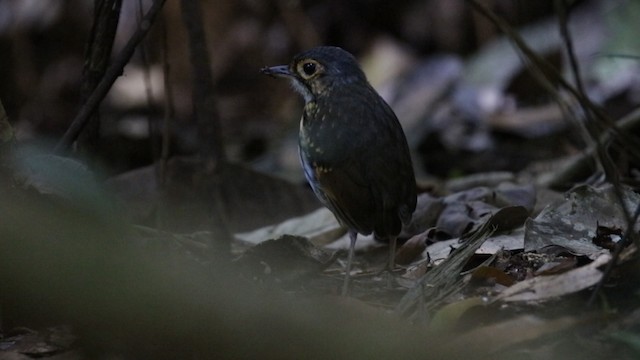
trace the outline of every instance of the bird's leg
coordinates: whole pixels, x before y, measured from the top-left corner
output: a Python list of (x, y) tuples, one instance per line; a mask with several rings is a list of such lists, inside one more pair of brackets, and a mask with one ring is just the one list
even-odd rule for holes
[(387, 286), (388, 288), (392, 288), (393, 284), (393, 271), (395, 267), (395, 260), (397, 237), (392, 235), (389, 239), (389, 255), (387, 267), (388, 273), (387, 282)]
[(349, 290), (351, 270), (355, 249), (355, 245), (357, 237), (357, 232), (349, 230), (350, 245), (348, 255), (346, 272), (344, 280), (342, 291), (342, 296), (349, 296)]
[(393, 271), (395, 267), (395, 259), (397, 238), (395, 236), (391, 236), (389, 239), (389, 251), (388, 268), (389, 272), (393, 272)]

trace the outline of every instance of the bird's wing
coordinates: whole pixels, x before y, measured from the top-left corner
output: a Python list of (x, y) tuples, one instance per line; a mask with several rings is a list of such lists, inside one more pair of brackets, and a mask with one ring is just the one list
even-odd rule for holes
[(401, 224), (409, 221), (416, 206), (416, 183), (409, 151), (404, 133), (392, 109), (381, 99), (377, 104), (378, 109), (370, 113), (380, 130), (377, 136), (376, 146), (380, 147), (383, 151), (376, 151), (374, 156), (369, 156), (367, 163), (371, 171), (366, 171), (370, 185), (376, 201), (375, 230), (376, 234), (383, 236), (395, 235), (400, 232)]
[(374, 227), (374, 219), (371, 215), (374, 208), (374, 200), (372, 196), (370, 187), (357, 164), (345, 162), (336, 164), (331, 167), (321, 163), (310, 162), (301, 151), (301, 158), (307, 179), (318, 197), (334, 214), (338, 220), (350, 229), (362, 234), (370, 234)]

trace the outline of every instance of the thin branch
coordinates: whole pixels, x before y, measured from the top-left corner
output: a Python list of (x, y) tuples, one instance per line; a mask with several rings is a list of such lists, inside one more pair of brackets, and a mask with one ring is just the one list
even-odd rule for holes
[[(566, 0), (556, 0), (555, 3), (561, 36), (566, 46), (565, 46), (569, 63), (569, 68), (574, 78), (576, 86), (576, 90), (581, 96), (590, 101), (584, 87), (581, 77), (579, 66), (575, 52), (573, 41), (569, 31), (568, 22), (569, 10)], [(586, 102), (580, 102), (584, 116), (584, 120), (582, 124), (590, 136), (592, 141), (595, 141), (595, 153), (604, 172), (607, 179), (616, 186), (619, 186), (619, 174), (607, 153), (605, 142), (602, 142), (600, 138), (600, 132), (594, 128), (595, 122), (591, 109), (587, 106)]]
[(640, 56), (638, 55), (629, 54), (615, 53), (607, 53), (605, 54), (600, 54), (602, 57), (619, 59), (632, 60), (636, 61), (640, 60)]
[[(613, 185), (614, 192), (617, 201), (622, 210), (627, 227), (623, 240), (617, 243), (612, 259), (609, 263), (601, 279), (591, 295), (587, 305), (592, 305), (597, 297), (603, 286), (609, 278), (613, 269), (618, 262), (621, 253), (623, 249), (630, 241), (637, 242), (634, 230), (634, 225), (639, 215), (640, 205), (636, 210), (634, 214), (625, 205), (623, 187), (620, 181), (620, 175), (604, 144), (607, 144), (596, 134), (592, 134), (596, 143), (596, 152), (605, 172), (607, 178)], [(566, 0), (556, 0), (556, 7), (559, 14), (559, 20), (561, 35), (565, 41), (570, 67), (576, 82), (577, 91), (588, 100), (581, 78), (578, 63), (576, 58), (571, 35), (568, 26), (568, 10)], [(592, 115), (588, 108), (583, 108), (587, 122), (593, 122)]]
[(14, 141), (14, 132), (1, 100), (0, 101), (0, 150), (3, 145), (8, 144)]
[(165, 22), (164, 15), (160, 20), (162, 27), (162, 31), (161, 31), (163, 55), (162, 59), (163, 63), (163, 76), (165, 97), (164, 112), (164, 117), (162, 127), (162, 133), (161, 152), (159, 164), (159, 174), (160, 184), (166, 184), (167, 166), (170, 153), (170, 148), (171, 122), (175, 115), (175, 108), (173, 94), (173, 90), (171, 86), (170, 75), (170, 68), (169, 51), (166, 20)]
[[(576, 173), (580, 172), (584, 168), (589, 164), (596, 155), (597, 148), (595, 144), (593, 144), (586, 149), (581, 155), (573, 160), (569, 164), (553, 174), (553, 176), (542, 183), (539, 184), (546, 187), (559, 187)], [(618, 120), (617, 124), (619, 129), (624, 132), (632, 133), (640, 129), (640, 108), (638, 108)], [(613, 135), (609, 132), (606, 132), (600, 135), (598, 142), (605, 144), (610, 143)]]
[(213, 171), (219, 162), (225, 158), (225, 154), (222, 140), (220, 123), (213, 96), (214, 83), (210, 65), (210, 59), (206, 44), (206, 38), (203, 24), (200, 0), (181, 0), (181, 6), (182, 16), (188, 35), (190, 57), (193, 79), (193, 108), (198, 128), (199, 148), (200, 156), (205, 162), (206, 171)]
[(612, 183), (619, 204), (622, 208), (627, 225), (624, 239), (617, 246), (614, 256), (591, 298), (589, 304), (593, 303), (599, 291), (614, 267), (622, 249), (627, 241), (639, 242), (634, 231), (634, 225), (640, 214), (640, 205), (632, 215), (625, 205), (623, 191), (618, 172), (609, 156), (604, 144), (608, 143), (607, 139), (616, 139), (622, 142), (628, 152), (640, 159), (631, 138), (621, 131), (602, 109), (594, 105), (586, 94), (580, 77), (580, 73), (567, 23), (566, 3), (559, 4), (559, 0), (556, 3), (559, 16), (559, 22), (562, 36), (566, 44), (571, 71), (576, 80), (576, 87), (572, 86), (560, 75), (556, 69), (530, 49), (521, 37), (502, 19), (497, 16), (487, 7), (476, 0), (467, 0), (478, 11), (500, 28), (524, 55), (526, 59), (540, 69), (543, 74), (569, 92), (578, 102), (589, 125), (595, 125), (597, 119), (603, 126), (605, 131), (599, 133), (591, 126), (587, 127), (591, 137), (596, 142), (589, 153), (594, 154), (594, 158), (598, 159), (603, 167), (608, 180)]
[[(144, 41), (138, 45), (138, 52), (143, 69), (143, 81), (145, 89), (146, 103), (147, 108), (152, 109), (154, 101), (153, 96), (153, 90), (151, 78), (149, 57), (147, 47)], [(159, 155), (159, 150), (157, 142), (157, 125), (154, 120), (154, 118), (148, 111), (146, 118), (149, 139), (151, 156), (154, 162)], [(142, 21), (143, 13), (143, 0), (138, 0), (137, 9), (137, 18), (138, 22)], [(156, 176), (159, 176), (159, 168), (156, 168)]]
[(580, 73), (579, 65), (576, 56), (572, 38), (568, 26), (568, 17), (567, 0), (555, 0), (556, 7), (556, 11), (558, 14), (558, 19), (560, 27), (560, 33), (566, 45), (567, 56), (569, 61), (569, 65), (576, 84), (577, 91), (586, 96), (585, 90)]
[[(103, 77), (109, 63), (120, 16), (122, 0), (94, 0), (94, 20), (85, 51), (85, 61), (83, 71), (83, 80), (81, 88), (81, 103), (86, 102)], [(89, 153), (95, 153), (100, 150), (99, 136), (100, 120), (98, 112), (95, 112), (87, 121), (84, 131), (78, 138), (76, 145), (82, 151)]]
[(613, 120), (599, 107), (594, 104), (573, 86), (559, 73), (557, 69), (531, 49), (520, 35), (505, 21), (499, 17), (485, 5), (477, 0), (467, 0), (475, 10), (479, 12), (493, 23), (504, 33), (508, 36), (508, 39), (514, 43), (516, 49), (523, 53), (524, 56), (544, 74), (548, 77), (550, 82), (556, 83), (562, 88), (569, 92), (579, 103), (584, 108), (589, 110), (593, 115), (595, 119), (606, 125), (606, 130), (614, 133), (615, 139), (621, 142), (630, 155), (640, 160), (640, 151), (637, 147), (638, 140), (629, 134), (620, 131)]
[(104, 76), (80, 110), (78, 114), (74, 119), (72, 123), (54, 149), (54, 152), (61, 152), (66, 150), (76, 139), (86, 125), (90, 117), (104, 98), (117, 78), (122, 74), (124, 67), (129, 61), (134, 53), (137, 46), (145, 36), (151, 27), (157, 15), (160, 11), (166, 0), (155, 0), (148, 12), (139, 24), (138, 27), (125, 46), (120, 52), (114, 61), (106, 71)]

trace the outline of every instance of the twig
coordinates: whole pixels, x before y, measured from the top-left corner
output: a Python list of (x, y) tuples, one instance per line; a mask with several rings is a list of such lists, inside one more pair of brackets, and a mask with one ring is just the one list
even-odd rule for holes
[(11, 142), (13, 142), (14, 138), (14, 132), (7, 115), (1, 100), (0, 101), (0, 147)]
[(583, 95), (586, 96), (585, 90), (580, 73), (579, 66), (575, 53), (573, 42), (568, 26), (568, 12), (566, 0), (556, 0), (555, 3), (556, 7), (556, 11), (558, 14), (558, 19), (560, 27), (560, 33), (566, 45), (566, 49), (570, 67), (576, 84), (577, 91)]
[(1, 100), (0, 101), (0, 183), (12, 177), (12, 172), (9, 171), (11, 154), (15, 140), (15, 135)]
[[(623, 212), (627, 226), (623, 240), (618, 243), (614, 252), (612, 259), (609, 263), (601, 279), (592, 294), (587, 305), (592, 305), (600, 291), (603, 285), (608, 279), (614, 267), (617, 263), (621, 252), (629, 240), (635, 240), (634, 225), (637, 218), (640, 207), (638, 207), (633, 216), (630, 211), (625, 205), (623, 190), (619, 173), (605, 148), (605, 144), (600, 138), (597, 133), (592, 133), (593, 139), (596, 143), (596, 153), (605, 172), (606, 177), (613, 185), (614, 192), (617, 201)], [(577, 90), (585, 99), (588, 99), (582, 82), (570, 32), (568, 28), (568, 14), (566, 0), (556, 0), (556, 7), (559, 14), (559, 20), (561, 35), (565, 42), (571, 70), (575, 78)], [(592, 114), (582, 101), (581, 104), (588, 124), (593, 122)]]
[(628, 60), (632, 60), (636, 61), (640, 60), (640, 56), (638, 55), (627, 54), (619, 53), (607, 53), (605, 54), (600, 54), (601, 56), (609, 58), (623, 59)]
[[(594, 105), (586, 94), (581, 80), (578, 65), (573, 48), (573, 43), (568, 29), (567, 22), (566, 4), (563, 0), (556, 0), (556, 8), (559, 14), (559, 22), (562, 36), (567, 46), (567, 51), (571, 70), (576, 80), (576, 88), (572, 86), (559, 74), (557, 70), (533, 52), (519, 35), (507, 23), (497, 16), (483, 4), (475, 0), (468, 0), (477, 11), (484, 15), (503, 31), (522, 53), (546, 75), (552, 80), (571, 93), (578, 102), (581, 107), (588, 125), (595, 124), (595, 119), (607, 126), (601, 134), (589, 125), (587, 129), (591, 137), (595, 142), (595, 147), (591, 147), (589, 153), (596, 154), (595, 158), (599, 160), (608, 179), (613, 185), (617, 200), (623, 211), (627, 225), (624, 241), (618, 243), (612, 260), (609, 264), (606, 271), (591, 297), (588, 304), (592, 304), (603, 284), (608, 277), (616, 263), (622, 249), (626, 241), (631, 240), (638, 244), (639, 241), (633, 229), (636, 221), (640, 215), (640, 205), (636, 210), (633, 216), (625, 205), (623, 191), (618, 172), (609, 156), (604, 144), (608, 143), (609, 136), (614, 136), (625, 145), (624, 149), (640, 160), (639, 154), (632, 142), (604, 112), (601, 108)], [(562, 1), (562, 5), (558, 2)]]
[(159, 164), (159, 176), (160, 184), (165, 184), (167, 173), (167, 167), (170, 151), (170, 139), (171, 121), (174, 117), (175, 112), (175, 108), (173, 96), (173, 90), (171, 86), (170, 75), (170, 68), (169, 51), (167, 29), (164, 17), (161, 18), (162, 30), (163, 68), (164, 89), (165, 95), (164, 116), (162, 128), (162, 133), (161, 152)]
[[(147, 47), (144, 41), (138, 45), (138, 52), (143, 69), (143, 81), (145, 89), (147, 108), (152, 109), (154, 101), (153, 98), (153, 91), (151, 78), (149, 57)], [(159, 155), (159, 151), (157, 141), (157, 125), (149, 112), (148, 111), (146, 117), (151, 156), (154, 161)], [(138, 22), (142, 21), (143, 13), (143, 4), (142, 0), (138, 0), (137, 9), (137, 18)], [(155, 167), (157, 177), (160, 173), (159, 167)]]
[(129, 62), (137, 46), (146, 35), (166, 0), (154, 0), (154, 2), (149, 10), (138, 26), (138, 27), (125, 46), (120, 52), (114, 61), (106, 71), (104, 76), (98, 84), (95, 89), (82, 107), (72, 123), (54, 149), (54, 152), (61, 152), (67, 149), (75, 140), (86, 125), (89, 118), (106, 95), (117, 78), (121, 75), (125, 65)]
[(213, 258), (218, 251), (228, 251), (229, 242), (219, 239), (231, 239), (231, 232), (229, 228), (228, 211), (225, 207), (224, 197), (222, 186), (225, 177), (224, 166), (225, 155), (218, 113), (216, 108), (214, 94), (214, 83), (202, 17), (201, 0), (181, 0), (182, 19), (188, 33), (189, 53), (192, 71), (193, 91), (192, 97), (194, 114), (198, 128), (199, 156), (200, 165), (197, 172), (198, 176), (207, 180), (194, 183), (200, 193), (206, 194), (208, 203), (211, 207), (210, 217), (207, 226), (217, 232), (216, 239), (210, 237), (211, 255)]
[(194, 113), (198, 128), (199, 146), (200, 156), (205, 162), (205, 171), (213, 171), (219, 162), (225, 158), (218, 113), (215, 106), (213, 94), (214, 83), (211, 71), (209, 54), (207, 50), (200, 0), (181, 0), (182, 19), (187, 30), (193, 79), (193, 99)]
[[(569, 62), (569, 67), (574, 78), (577, 92), (586, 97), (586, 94), (574, 49), (573, 40), (570, 34), (568, 26), (568, 12), (566, 0), (555, 0), (555, 6), (558, 17), (558, 21), (560, 30), (560, 34), (566, 46), (567, 57)], [(599, 135), (596, 129), (593, 129), (593, 117), (589, 109), (583, 106), (584, 115), (587, 121), (577, 121), (579, 126), (583, 131), (586, 143), (590, 145), (593, 144), (594, 139), (596, 142), (596, 146), (601, 146), (598, 142)]]
[[(596, 150), (596, 145), (594, 144), (588, 148), (578, 157), (577, 157), (569, 164), (559, 171), (554, 173), (552, 177), (540, 185), (548, 187), (558, 187), (573, 175), (578, 172), (583, 168), (594, 158)], [(626, 115), (617, 122), (618, 127), (621, 131), (628, 132), (633, 132), (640, 128), (640, 108), (639, 108)], [(599, 142), (605, 144), (612, 142), (611, 141), (612, 135), (610, 132), (606, 132), (600, 135)]]
[(638, 140), (633, 138), (631, 135), (620, 131), (612, 119), (599, 107), (594, 104), (585, 96), (569, 83), (564, 78), (555, 67), (550, 64), (531, 49), (524, 40), (509, 24), (499, 17), (485, 5), (477, 0), (467, 0), (475, 10), (479, 12), (493, 23), (504, 33), (508, 35), (508, 39), (514, 43), (516, 49), (520, 51), (534, 66), (548, 78), (550, 83), (555, 83), (562, 88), (569, 92), (580, 104), (585, 109), (592, 113), (594, 118), (607, 125), (607, 131), (613, 132), (616, 140), (620, 141), (625, 147), (629, 154), (640, 161), (640, 151), (637, 147)]
[(616, 186), (619, 186), (619, 177), (614, 165), (606, 152), (605, 143), (601, 141), (599, 132), (593, 128), (594, 122), (593, 114), (587, 103), (590, 102), (582, 82), (578, 62), (575, 53), (572, 38), (568, 26), (568, 10), (566, 0), (556, 0), (555, 4), (558, 17), (560, 32), (566, 46), (567, 57), (569, 61), (569, 67), (575, 80), (576, 86), (576, 90), (586, 101), (579, 101), (584, 114), (584, 126), (590, 136), (592, 141), (595, 141), (595, 152), (608, 180)]
[[(86, 102), (102, 78), (108, 66), (119, 21), (122, 0), (94, 0), (94, 20), (85, 51), (85, 61), (83, 71), (83, 80), (81, 88), (81, 103)], [(99, 139), (99, 130), (100, 120), (98, 112), (94, 112), (89, 118), (82, 134), (78, 137), (77, 146), (80, 150), (89, 153), (99, 151), (100, 146)]]

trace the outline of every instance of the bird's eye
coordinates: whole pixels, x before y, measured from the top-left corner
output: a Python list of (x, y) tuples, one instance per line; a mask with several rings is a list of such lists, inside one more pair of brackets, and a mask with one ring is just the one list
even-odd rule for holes
[(313, 62), (307, 62), (303, 64), (302, 69), (304, 73), (308, 76), (309, 76), (313, 75), (316, 71), (316, 64)]

